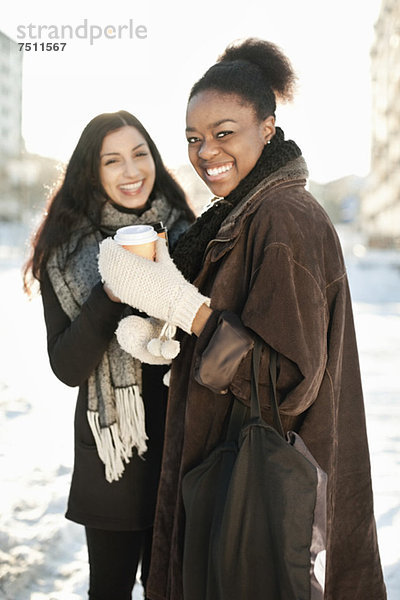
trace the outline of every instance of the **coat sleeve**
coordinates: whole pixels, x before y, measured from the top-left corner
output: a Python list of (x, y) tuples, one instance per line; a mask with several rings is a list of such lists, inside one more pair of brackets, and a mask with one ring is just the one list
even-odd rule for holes
[(263, 339), (266, 344), (277, 351), (280, 365), (279, 370), (278, 387), (281, 391), (280, 408), (283, 414), (298, 415), (307, 409), (316, 399), (324, 373), (327, 359), (328, 312), (326, 298), (314, 275), (294, 258), (289, 247), (281, 243), (273, 243), (265, 248), (262, 261), (252, 275), (248, 296), (242, 312), (241, 319), (244, 325), (252, 330)]
[(111, 301), (105, 292), (101, 283), (95, 285), (83, 306), (77, 318), (71, 321), (62, 309), (47, 274), (41, 285), (41, 290), (47, 334), (47, 346), (51, 367), (56, 376), (64, 383), (70, 386), (78, 386), (85, 382), (100, 361), (112, 338), (119, 320), (126, 305)]
[(201, 335), (194, 366), (194, 376), (197, 382), (207, 387), (217, 394), (225, 394), (233, 380), (240, 364), (244, 358), (254, 346), (254, 338), (252, 332), (245, 328), (236, 314), (223, 310), (220, 314), (216, 312), (210, 317)]
[[(211, 319), (199, 339), (195, 364), (195, 379), (216, 393), (223, 393), (228, 387), (236, 397), (247, 403), (250, 395), (252, 335), (257, 334), (265, 343), (260, 372), (260, 398), (264, 406), (269, 406), (270, 386), (268, 371), (269, 346), (278, 352), (279, 368), (277, 388), (281, 414), (294, 417), (304, 412), (316, 399), (324, 373), (327, 359), (328, 312), (325, 296), (312, 273), (294, 259), (288, 245), (275, 243), (266, 248), (259, 265), (253, 272), (246, 301), (240, 317), (225, 319), (229, 313), (225, 311)], [(225, 322), (225, 326), (221, 328), (221, 322)]]

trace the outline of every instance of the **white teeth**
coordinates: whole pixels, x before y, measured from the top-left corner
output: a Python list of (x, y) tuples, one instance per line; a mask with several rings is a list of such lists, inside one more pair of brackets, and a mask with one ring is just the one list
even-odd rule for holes
[(120, 187), (121, 190), (128, 191), (135, 191), (141, 187), (142, 183), (142, 181), (140, 181), (135, 183), (122, 185)]
[(225, 165), (220, 167), (208, 169), (206, 169), (207, 174), (211, 176), (213, 176), (221, 174), (230, 170), (231, 170), (232, 166), (232, 164), (228, 164), (230, 165)]

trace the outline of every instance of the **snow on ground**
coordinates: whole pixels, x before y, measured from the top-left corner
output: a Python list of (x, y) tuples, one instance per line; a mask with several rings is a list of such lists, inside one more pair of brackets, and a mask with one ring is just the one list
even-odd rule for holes
[(354, 305), (355, 321), (363, 382), (371, 458), (376, 520), (382, 561), (389, 600), (400, 600), (400, 381), (400, 254), (372, 252), (360, 261), (349, 261), (348, 270)]
[[(0, 234), (0, 340), (0, 461), (1, 483), (0, 508), (0, 600), (80, 600), (87, 597), (87, 567), (83, 528), (66, 520), (64, 514), (72, 465), (73, 415), (76, 390), (67, 388), (52, 375), (47, 360), (41, 302), (39, 297), (29, 303), (21, 290), (19, 252), (2, 247)], [(352, 258), (348, 262), (365, 395), (375, 497), (375, 508), (382, 561), (390, 600), (400, 600), (400, 435), (400, 255), (368, 252), (361, 258)], [(132, 596), (137, 600), (143, 596), (139, 585)]]

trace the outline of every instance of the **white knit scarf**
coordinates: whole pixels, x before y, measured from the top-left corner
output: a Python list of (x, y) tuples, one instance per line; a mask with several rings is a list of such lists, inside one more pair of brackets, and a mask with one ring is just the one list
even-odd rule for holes
[[(99, 456), (105, 466), (105, 478), (110, 482), (117, 480), (122, 476), (125, 466), (132, 456), (134, 447), (141, 458), (147, 449), (145, 425), (145, 415), (141, 392), (141, 363), (121, 348), (114, 336), (100, 362), (88, 379), (88, 405), (87, 416), (95, 441)], [(99, 244), (104, 237), (104, 232), (110, 236), (120, 227), (133, 224), (150, 223), (161, 221), (169, 229), (181, 215), (179, 210), (170, 206), (164, 198), (156, 198), (148, 209), (139, 216), (131, 213), (121, 212), (108, 202), (103, 206), (101, 229), (86, 236), (82, 239), (78, 232), (71, 235), (69, 242), (65, 244), (54, 252), (47, 263), (47, 269), (52, 285), (63, 310), (72, 321), (77, 318), (94, 285), (99, 282), (98, 261)]]

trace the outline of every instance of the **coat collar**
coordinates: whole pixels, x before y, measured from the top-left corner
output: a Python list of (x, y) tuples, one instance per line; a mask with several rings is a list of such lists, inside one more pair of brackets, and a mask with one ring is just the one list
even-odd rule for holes
[(300, 156), (279, 169), (264, 179), (246, 195), (243, 199), (229, 214), (222, 224), (216, 237), (210, 241), (207, 247), (205, 255), (217, 242), (224, 242), (224, 245), (214, 249), (210, 258), (212, 262), (220, 259), (225, 252), (231, 249), (235, 244), (239, 234), (243, 227), (247, 218), (257, 210), (261, 202), (265, 199), (265, 195), (270, 193), (278, 188), (301, 184), (305, 185), (308, 177), (308, 169), (304, 158)]

